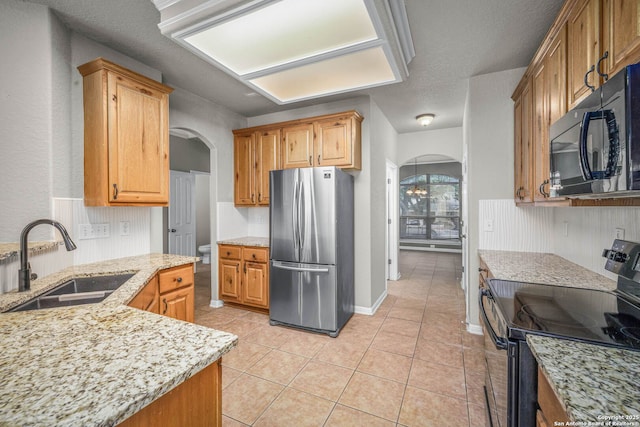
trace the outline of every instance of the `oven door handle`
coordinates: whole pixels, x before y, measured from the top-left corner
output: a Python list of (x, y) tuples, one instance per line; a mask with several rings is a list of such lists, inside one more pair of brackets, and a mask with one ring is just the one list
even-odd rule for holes
[(490, 323), (487, 315), (485, 311), (482, 299), (484, 295), (485, 296), (490, 299), (493, 299), (493, 296), (488, 288), (481, 288), (479, 294), (479, 307), (487, 330), (494, 344), (498, 350), (507, 350), (508, 346), (507, 340), (498, 336), (493, 329)]

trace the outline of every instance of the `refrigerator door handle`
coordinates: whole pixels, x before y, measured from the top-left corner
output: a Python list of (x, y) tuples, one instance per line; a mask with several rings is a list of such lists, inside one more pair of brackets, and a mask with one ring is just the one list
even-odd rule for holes
[(299, 196), (302, 202), (299, 207), (300, 211), (299, 230), (299, 239), (301, 251), (301, 255), (300, 259), (302, 262), (302, 254), (306, 239), (307, 230), (306, 229), (306, 201), (305, 188), (304, 181), (300, 181), (300, 191)]
[(273, 267), (279, 268), (281, 269), (300, 272), (323, 273), (328, 273), (330, 269), (326, 268), (314, 268), (298, 267), (286, 265), (281, 263), (273, 262)]
[(292, 218), (293, 238), (294, 252), (297, 253), (298, 251), (298, 231), (297, 227), (298, 223), (298, 201), (297, 197), (298, 187), (298, 183), (299, 182), (295, 181), (293, 187), (293, 194), (292, 213), (291, 211)]

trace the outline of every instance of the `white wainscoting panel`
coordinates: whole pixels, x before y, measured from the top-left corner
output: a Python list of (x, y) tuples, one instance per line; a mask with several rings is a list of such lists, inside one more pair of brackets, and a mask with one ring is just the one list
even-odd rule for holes
[[(554, 248), (553, 223), (553, 209), (547, 208), (522, 208), (516, 207), (513, 199), (501, 199), (497, 200), (479, 200), (479, 220), (478, 224), (479, 242), (478, 249), (552, 253)], [(487, 222), (492, 222), (493, 231), (485, 231)], [(473, 232), (473, 223), (469, 227), (469, 232)]]
[[(150, 208), (144, 207), (85, 207), (82, 199), (71, 199), (53, 198), (54, 218), (62, 223), (67, 229), (72, 238), (78, 247), (73, 253), (73, 264), (76, 265), (130, 256), (146, 254), (150, 252)], [(110, 232), (109, 237), (89, 239), (78, 239), (80, 224), (109, 224)], [(120, 222), (128, 222), (128, 235), (121, 235), (120, 228)]]
[[(55, 248), (32, 255), (29, 257), (32, 273), (36, 273), (41, 278), (73, 265), (73, 254), (65, 250), (64, 246), (60, 246)], [(0, 261), (0, 294), (18, 289), (18, 272), (20, 268), (20, 256), (18, 254), (9, 258)]]
[(615, 228), (624, 228), (625, 240), (640, 242), (640, 208), (629, 207), (595, 208), (574, 208), (554, 208), (554, 224), (555, 246), (554, 253), (568, 260), (612, 279), (616, 280), (617, 276), (604, 269), (605, 260), (601, 255), (603, 249), (610, 248), (615, 237)]

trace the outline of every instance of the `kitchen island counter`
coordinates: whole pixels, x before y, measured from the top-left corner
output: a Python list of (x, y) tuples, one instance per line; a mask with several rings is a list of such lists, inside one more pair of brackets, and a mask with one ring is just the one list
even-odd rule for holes
[(640, 364), (640, 352), (620, 349), (561, 339), (534, 335), (527, 335), (527, 342), (553, 390), (569, 416), (574, 422), (582, 422), (586, 425), (605, 425), (610, 421), (630, 424), (608, 424), (619, 425), (640, 426), (640, 386), (637, 380), (637, 371)]
[[(195, 262), (193, 257), (153, 254), (73, 267), (35, 281), (28, 298), (43, 292), (70, 276), (111, 274), (128, 272), (136, 274), (101, 303), (71, 307), (0, 314), (0, 362), (3, 378), (0, 388), (0, 425), (99, 426), (120, 423), (215, 362), (238, 343), (235, 335), (125, 306), (159, 270)], [(0, 295), (0, 306), (5, 310), (19, 304), (26, 297), (14, 292)]]
[(608, 291), (616, 289), (616, 282), (608, 278), (569, 261), (555, 254), (489, 250), (479, 250), (478, 255), (485, 263), (495, 278), (503, 280), (516, 281), (562, 286), (585, 288)]

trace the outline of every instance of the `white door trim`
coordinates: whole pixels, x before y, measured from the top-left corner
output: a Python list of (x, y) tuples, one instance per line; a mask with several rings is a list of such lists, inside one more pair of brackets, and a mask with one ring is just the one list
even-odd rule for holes
[(386, 264), (387, 279), (392, 280), (398, 280), (400, 277), (398, 266), (399, 250), (399, 195), (398, 191), (399, 187), (399, 169), (396, 164), (387, 159), (386, 162), (386, 219), (387, 223), (386, 232), (386, 246), (385, 250), (386, 256), (385, 260)]

